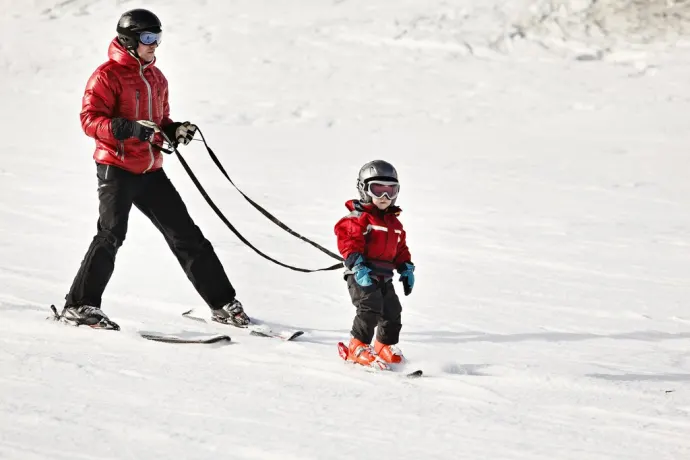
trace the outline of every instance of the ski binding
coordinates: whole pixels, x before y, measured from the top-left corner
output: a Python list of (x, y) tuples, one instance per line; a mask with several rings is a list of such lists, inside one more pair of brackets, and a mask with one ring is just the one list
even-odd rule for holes
[(253, 324), (245, 325), (238, 325), (228, 322), (222, 322), (211, 319), (210, 321), (198, 315), (193, 308), (183, 313), (182, 316), (191, 320), (208, 324), (210, 322), (215, 322), (222, 325), (235, 327), (248, 330), (250, 335), (260, 337), (280, 339), (284, 341), (291, 341), (305, 334), (303, 330), (285, 330), (277, 331), (273, 330), (271, 326), (258, 320), (252, 320)]
[(45, 319), (50, 319), (70, 325), (77, 327), (80, 326), (85, 325), (94, 329), (111, 330), (119, 331), (120, 327), (118, 324), (111, 320), (103, 318), (98, 322), (93, 324), (89, 324), (84, 322), (80, 322), (67, 318), (58, 312), (56, 306), (51, 304), (51, 308), (53, 315)]

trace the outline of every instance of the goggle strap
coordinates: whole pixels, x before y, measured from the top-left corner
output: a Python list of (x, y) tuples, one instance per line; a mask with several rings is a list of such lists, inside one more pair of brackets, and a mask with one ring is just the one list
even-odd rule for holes
[[(140, 37), (142, 33), (149, 33), (154, 34), (160, 37), (162, 32), (147, 32), (149, 31), (136, 32), (117, 26), (116, 31), (120, 34), (124, 35), (133, 39), (140, 41)], [(160, 38), (157, 40), (155, 41), (160, 41)], [(154, 42), (150, 43), (151, 44)]]

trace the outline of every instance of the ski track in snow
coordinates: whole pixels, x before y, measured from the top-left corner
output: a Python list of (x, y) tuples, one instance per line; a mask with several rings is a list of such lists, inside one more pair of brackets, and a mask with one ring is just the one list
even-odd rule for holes
[[(97, 206), (91, 140), (82, 135), (78, 115), (83, 88), (90, 73), (104, 60), (116, 19), (132, 1), (1, 2), (3, 39), (0, 43), (0, 114), (8, 135), (0, 158), (0, 460), (185, 458), (190, 459), (349, 459), (370, 456), (399, 459), (674, 460), (690, 457), (690, 315), (690, 225), (686, 121), (690, 54), (682, 41), (675, 48), (623, 46), (600, 61), (579, 62), (545, 51), (539, 44), (517, 40), (506, 54), (491, 46), (521, 3), (507, 0), (403, 3), (300, 0), (300, 7), (271, 1), (202, 2), (181, 14), (180, 1), (149, 2), (164, 22), (165, 41), (158, 52), (159, 64), (170, 82), (173, 118), (196, 122), (238, 186), (294, 229), (334, 251), (333, 224), (346, 213), (343, 203), (353, 196), (357, 169), (366, 161), (383, 157), (396, 165), (403, 181), (399, 201), (416, 269), (416, 290), (404, 302), (401, 349), (425, 377), (410, 380), (399, 374), (367, 372), (339, 360), (335, 343), (347, 339), (354, 312), (340, 273), (300, 274), (272, 265), (243, 246), (212, 213), (174, 157), (165, 157), (165, 168), (197, 222), (217, 250), (250, 316), (306, 334), (293, 342), (252, 337), (248, 331), (189, 321), (180, 313), (203, 307), (159, 234), (134, 210), (103, 308), (123, 329), (119, 332), (74, 328), (48, 320), (51, 302), (60, 306), (96, 228)], [(312, 268), (330, 265), (330, 259), (279, 230), (238, 196), (195, 141), (182, 152), (219, 207), (252, 243), (280, 261)], [(233, 337), (230, 345), (172, 345), (144, 340), (136, 331), (191, 334), (225, 333)], [(581, 49), (562, 41), (558, 48), (576, 56)]]

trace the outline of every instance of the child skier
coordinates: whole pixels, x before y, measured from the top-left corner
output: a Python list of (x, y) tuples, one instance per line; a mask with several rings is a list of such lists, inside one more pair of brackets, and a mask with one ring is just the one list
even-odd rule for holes
[[(346, 206), (351, 212), (335, 225), (338, 247), (345, 261), (345, 278), (352, 301), (357, 310), (351, 332), (351, 338), (347, 352), (340, 350), (343, 357), (358, 364), (385, 369), (391, 364), (398, 364), (405, 360), (397, 345), (401, 326), (401, 305), (393, 286), (394, 268), (399, 272), (406, 297), (411, 293), (414, 283), (414, 267), (406, 242), (406, 234), (398, 217), (401, 211), (395, 204), (400, 187), (396, 169), (390, 164), (380, 159), (366, 164), (360, 169), (357, 184), (360, 199), (347, 201)], [(371, 344), (377, 325), (376, 337), (373, 348)]]

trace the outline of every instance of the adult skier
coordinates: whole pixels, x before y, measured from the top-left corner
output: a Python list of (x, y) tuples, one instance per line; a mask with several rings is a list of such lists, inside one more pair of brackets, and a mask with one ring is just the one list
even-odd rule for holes
[(108, 54), (109, 60), (97, 68), (88, 80), (82, 102), (81, 122), (84, 132), (95, 140), (96, 147), (93, 156), (97, 166), (99, 213), (96, 232), (67, 295), (62, 317), (69, 322), (107, 328), (112, 323), (101, 308), (102, 296), (114, 269), (116, 254), (126, 238), (130, 211), (133, 205), (145, 214), (162, 234), (194, 287), (211, 310), (212, 320), (238, 326), (246, 326), (250, 321), (213, 247), (192, 220), (182, 199), (162, 168), (163, 160), (160, 148), (165, 140), (158, 127), (175, 146), (189, 144), (198, 127), (188, 122), (174, 122), (170, 117), (167, 80), (156, 64), (155, 53), (162, 40), (162, 23), (155, 14), (145, 9), (136, 9), (123, 13), (117, 24), (117, 35), (109, 45)]

